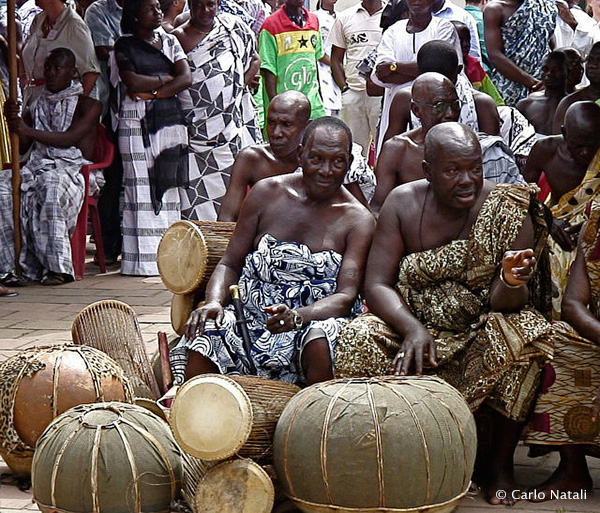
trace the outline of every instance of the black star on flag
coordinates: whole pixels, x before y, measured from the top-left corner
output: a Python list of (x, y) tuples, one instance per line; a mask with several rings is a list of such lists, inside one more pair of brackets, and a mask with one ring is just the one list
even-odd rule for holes
[(305, 39), (303, 34), (303, 36), (299, 39), (300, 47), (304, 47), (307, 48), (308, 39)]

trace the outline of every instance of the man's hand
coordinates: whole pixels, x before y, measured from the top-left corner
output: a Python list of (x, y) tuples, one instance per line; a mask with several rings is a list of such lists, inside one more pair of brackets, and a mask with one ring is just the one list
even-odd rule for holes
[(515, 250), (505, 252), (501, 263), (504, 280), (510, 285), (518, 286), (526, 284), (531, 278), (536, 261), (532, 248), (531, 249)]
[(207, 319), (213, 319), (217, 327), (220, 327), (223, 319), (223, 308), (221, 304), (216, 301), (211, 301), (193, 311), (184, 326), (184, 335), (187, 340), (192, 340), (204, 333), (205, 323)]
[(542, 90), (544, 87), (543, 81), (534, 79), (534, 80), (530, 86), (529, 87), (530, 91), (532, 92), (536, 92)]
[(388, 77), (392, 72), (392, 66), (396, 63), (388, 62), (383, 62), (376, 66), (376, 76), (380, 79), (382, 79)]
[(570, 10), (569, 6), (565, 1), (559, 0), (561, 1), (556, 1), (556, 5), (558, 9), (558, 15), (563, 21), (569, 25), (572, 30), (576, 30), (578, 23)]
[(423, 365), (426, 359), (432, 367), (437, 367), (437, 354), (435, 341), (427, 329), (421, 327), (406, 334), (400, 350), (392, 362), (392, 370), (395, 375), (409, 375), (411, 368), (414, 368), (414, 374), (421, 375), (423, 370)]
[(554, 218), (552, 224), (550, 234), (557, 244), (565, 251), (571, 251), (575, 249), (578, 237), (583, 223), (572, 226), (565, 220)]
[(10, 131), (19, 134), (21, 133), (23, 126), (23, 122), (21, 117), (19, 113), (20, 109), (19, 104), (16, 100), (10, 98), (6, 100), (4, 107), (4, 111), (8, 127)]
[(267, 320), (266, 327), (271, 333), (276, 334), (291, 331), (295, 329), (293, 318), (292, 311), (286, 304), (276, 304), (264, 308), (264, 311), (271, 316)]

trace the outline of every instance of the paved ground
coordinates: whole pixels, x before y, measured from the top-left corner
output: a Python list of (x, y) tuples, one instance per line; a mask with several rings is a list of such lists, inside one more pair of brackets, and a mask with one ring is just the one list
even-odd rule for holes
[[(171, 294), (165, 290), (159, 278), (122, 277), (116, 268), (109, 269), (109, 273), (103, 275), (97, 274), (97, 269), (89, 263), (85, 280), (54, 288), (38, 286), (31, 286), (17, 290), (20, 296), (13, 298), (0, 298), (0, 361), (25, 348), (40, 345), (62, 343), (71, 341), (70, 329), (73, 318), (86, 305), (101, 299), (118, 299), (131, 305), (138, 314), (144, 339), (150, 354), (157, 350), (156, 333), (160, 331), (172, 332), (169, 321), (169, 309)], [(510, 509), (521, 512), (540, 511), (563, 513), (592, 512), (600, 511), (600, 460), (589, 459), (597, 491), (588, 494), (586, 500), (564, 500), (533, 504), (523, 500)], [(519, 446), (516, 456), (517, 479), (525, 486), (539, 483), (549, 476), (558, 463), (556, 455), (534, 459), (527, 458), (525, 447)], [(3, 484), (0, 488), (0, 513), (15, 513), (25, 511), (37, 511), (30, 492), (23, 492), (14, 486)], [(457, 513), (475, 513), (480, 511), (501, 510), (506, 508), (488, 505), (477, 495), (464, 498), (457, 509)], [(8, 468), (0, 461), (0, 473), (10, 472)]]

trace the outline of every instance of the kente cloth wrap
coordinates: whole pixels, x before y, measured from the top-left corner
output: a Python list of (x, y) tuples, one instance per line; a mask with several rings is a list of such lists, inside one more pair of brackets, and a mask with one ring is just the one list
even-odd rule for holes
[[(600, 457), (600, 420), (592, 421), (593, 400), (600, 386), (600, 347), (579, 336), (574, 329), (563, 321), (555, 325), (564, 337), (556, 341), (554, 358), (543, 370), (540, 390), (525, 441), (532, 446), (532, 453), (547, 452), (548, 448), (539, 445), (549, 446), (567, 444), (584, 444), (586, 453)], [(589, 218), (585, 225), (580, 243), (585, 259), (585, 265), (590, 285), (590, 301), (588, 306), (594, 317), (600, 318), (600, 203), (596, 200), (591, 203)]]
[(187, 52), (192, 79), (192, 85), (180, 95), (189, 135), (190, 147), (190, 185), (181, 195), (182, 219), (216, 221), (222, 199), (225, 194), (234, 160), (241, 149), (248, 145), (261, 142), (252, 98), (244, 83), (244, 75), (251, 65), (255, 50), (255, 37), (249, 27), (239, 19), (226, 13), (215, 16), (213, 28), (196, 46)]
[(120, 93), (120, 98), (115, 108), (118, 113), (118, 143), (123, 162), (124, 205), (122, 226), (123, 244), (121, 270), (122, 274), (151, 276), (159, 274), (156, 262), (157, 249), (162, 235), (171, 224), (180, 219), (179, 185), (186, 185), (188, 178), (187, 131), (178, 99), (174, 97), (148, 100), (132, 99), (125, 91), (117, 70), (125, 69), (149, 76), (171, 74), (175, 62), (187, 58), (176, 37), (159, 30), (158, 34), (161, 44), (160, 51), (130, 35), (119, 38), (115, 44), (114, 60), (111, 65), (111, 82)]
[[(540, 312), (547, 313), (549, 309), (549, 291), (544, 288), (547, 276), (544, 254), (547, 233), (542, 206), (535, 198), (537, 187), (530, 185), (497, 184), (485, 200), (466, 240), (457, 240), (438, 248), (406, 255), (400, 262), (397, 290), (417, 319), (429, 330), (436, 342), (439, 367), (426, 370), (446, 380), (461, 392), (473, 411), (485, 402), (509, 418), (522, 421), (529, 412), (538, 385), (541, 368), (552, 354), (554, 335), (550, 324)], [(386, 375), (390, 373), (392, 360), (400, 349), (401, 339), (385, 322), (372, 314), (366, 314), (347, 324), (341, 332), (335, 354), (336, 376), (341, 377)], [(516, 238), (528, 213), (533, 220), (535, 239), (534, 250), (538, 263), (529, 284), (530, 298), (528, 306), (519, 312), (507, 314), (491, 311), (490, 300), (490, 287), (499, 270), (501, 260)]]
[[(240, 293), (243, 301), (251, 343), (251, 355), (259, 376), (294, 383), (302, 383), (304, 378), (300, 360), (303, 349), (309, 342), (318, 338), (326, 338), (332, 358), (339, 330), (348, 318), (333, 318), (309, 322), (305, 328), (272, 335), (266, 328), (267, 314), (264, 307), (282, 303), (294, 309), (312, 304), (335, 293), (337, 284), (337, 277), (343, 256), (332, 250), (312, 252), (308, 246), (292, 242), (280, 242), (267, 233), (259, 241), (257, 249), (246, 257), (245, 264), (239, 281)], [(191, 341), (182, 338), (176, 348), (171, 351), (171, 360), (175, 384), (181, 384), (184, 380), (188, 350), (194, 350), (207, 357), (216, 364), (221, 373), (238, 375), (251, 374), (241, 337), (236, 333), (234, 308), (230, 305), (225, 308), (225, 314), (219, 330), (212, 321), (207, 321), (205, 334)], [(354, 304), (353, 314), (360, 312), (360, 302)]]
[[(89, 163), (76, 146), (65, 148), (47, 145), (34, 141), (27, 163), (21, 168), (21, 211), (22, 251), (19, 259), (25, 277), (31, 280), (40, 280), (46, 270), (73, 276), (73, 270), (70, 241), (83, 200), (85, 184), (80, 171), (83, 164)], [(83, 87), (78, 83), (74, 83), (61, 91), (53, 94), (44, 87), (41, 95), (33, 101), (30, 109), (34, 129), (47, 132), (64, 132), (70, 127)], [(14, 269), (14, 247), (11, 172), (0, 172), (0, 274)]]
[[(541, 70), (541, 61), (550, 50), (549, 44), (556, 25), (557, 9), (554, 0), (525, 0), (500, 27), (504, 55), (524, 71), (535, 78), (539, 78)], [(496, 69), (491, 69), (490, 77), (507, 105), (514, 107), (519, 100), (526, 97), (529, 93), (528, 87), (508, 79)]]
[[(551, 194), (545, 202), (550, 206), (553, 217), (565, 221), (574, 226), (587, 220), (586, 207), (589, 202), (600, 197), (600, 149), (591, 162), (585, 176), (579, 185), (562, 196), (554, 206)], [(548, 243), (550, 250), (550, 257), (552, 284), (553, 319), (560, 320), (561, 304), (564, 292), (567, 285), (570, 268), (576, 256), (576, 249), (565, 251), (555, 242), (553, 238), (549, 238)]]

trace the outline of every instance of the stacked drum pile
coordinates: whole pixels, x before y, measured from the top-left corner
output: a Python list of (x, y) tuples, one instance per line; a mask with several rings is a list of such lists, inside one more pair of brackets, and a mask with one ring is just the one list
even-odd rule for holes
[(252, 376), (227, 376), (208, 374), (189, 379), (178, 391), (170, 411), (170, 423), (174, 435), (184, 452), (184, 497), (196, 513), (214, 512), (227, 513), (270, 513), (274, 502), (274, 488), (270, 477), (261, 466), (272, 462), (272, 442), (277, 422), (287, 403), (300, 389), (294, 385)]

